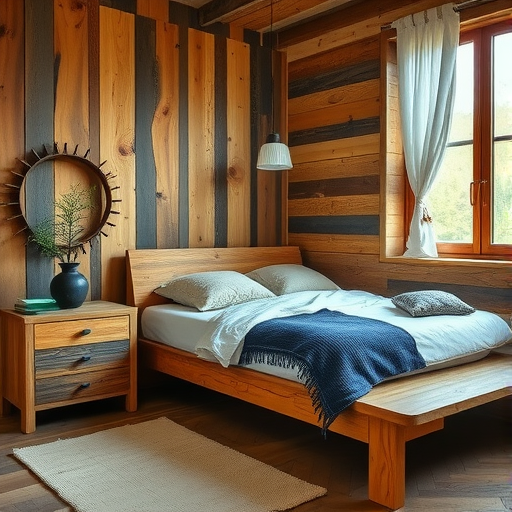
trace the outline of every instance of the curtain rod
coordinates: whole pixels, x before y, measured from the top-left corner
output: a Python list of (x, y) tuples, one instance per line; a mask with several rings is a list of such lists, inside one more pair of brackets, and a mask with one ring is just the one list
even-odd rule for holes
[[(496, 0), (467, 0), (457, 4), (456, 4), (453, 8), (455, 12), (457, 12), (476, 6), (481, 5), (495, 1)], [(386, 25), (381, 26), (381, 30), (386, 30), (391, 28), (392, 24), (391, 23)]]

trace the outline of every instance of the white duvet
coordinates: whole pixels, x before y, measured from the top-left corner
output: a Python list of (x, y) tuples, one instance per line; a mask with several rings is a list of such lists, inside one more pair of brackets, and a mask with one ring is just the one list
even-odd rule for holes
[(444, 315), (425, 317), (414, 317), (394, 306), (390, 299), (362, 291), (337, 290), (321, 292), (299, 292), (268, 299), (262, 299), (228, 307), (209, 318), (205, 325), (205, 329), (194, 349), (199, 357), (210, 360), (216, 360), (225, 367), (238, 363), (245, 335), (251, 328), (261, 322), (269, 319), (319, 311), (323, 308), (348, 314), (381, 320), (405, 329), (415, 339), (418, 350), (428, 366), (446, 362), (466, 356), (478, 355), (483, 356), (492, 349), (503, 345), (512, 339), (512, 330), (502, 318), (492, 313), (478, 310), (471, 314), (462, 316)]

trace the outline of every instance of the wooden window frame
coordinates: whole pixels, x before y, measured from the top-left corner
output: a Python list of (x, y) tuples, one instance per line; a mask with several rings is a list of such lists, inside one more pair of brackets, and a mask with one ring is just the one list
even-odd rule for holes
[[(436, 242), (439, 257), (450, 258), (496, 259), (512, 260), (512, 246), (507, 244), (491, 244), (491, 219), (492, 215), (491, 206), (491, 167), (493, 139), (485, 141), (487, 134), (492, 134), (492, 64), (490, 56), (492, 36), (509, 32), (511, 28), (511, 20), (495, 22), (485, 26), (467, 26), (461, 32), (460, 43), (472, 41), (474, 45), (474, 71), (475, 75), (473, 153), (473, 179), (479, 199), (473, 208), (473, 243), (448, 243)], [(405, 194), (405, 204), (404, 241), (407, 237), (414, 206), (414, 196), (405, 174), (406, 189)]]

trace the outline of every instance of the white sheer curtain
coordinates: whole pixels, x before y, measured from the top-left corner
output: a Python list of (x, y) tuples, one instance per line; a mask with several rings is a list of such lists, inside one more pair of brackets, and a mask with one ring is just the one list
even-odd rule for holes
[(410, 257), (438, 257), (433, 226), (426, 204), (426, 200), (442, 162), (450, 129), (455, 91), (455, 72), (456, 56), (459, 39), (459, 15), (455, 12), (451, 3), (399, 19), (391, 25), (397, 29), (397, 47), (400, 105), (402, 128), (402, 134), (407, 171), (410, 184), (415, 196), (415, 204), (405, 256)]

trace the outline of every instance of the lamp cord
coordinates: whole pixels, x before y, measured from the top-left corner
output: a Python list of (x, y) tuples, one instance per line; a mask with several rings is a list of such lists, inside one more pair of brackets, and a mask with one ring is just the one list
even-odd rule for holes
[(275, 126), (275, 120), (274, 97), (274, 57), (273, 34), (273, 0), (270, 0), (270, 39), (271, 61), (271, 119), (272, 117), (271, 123), (272, 133), (276, 133)]

